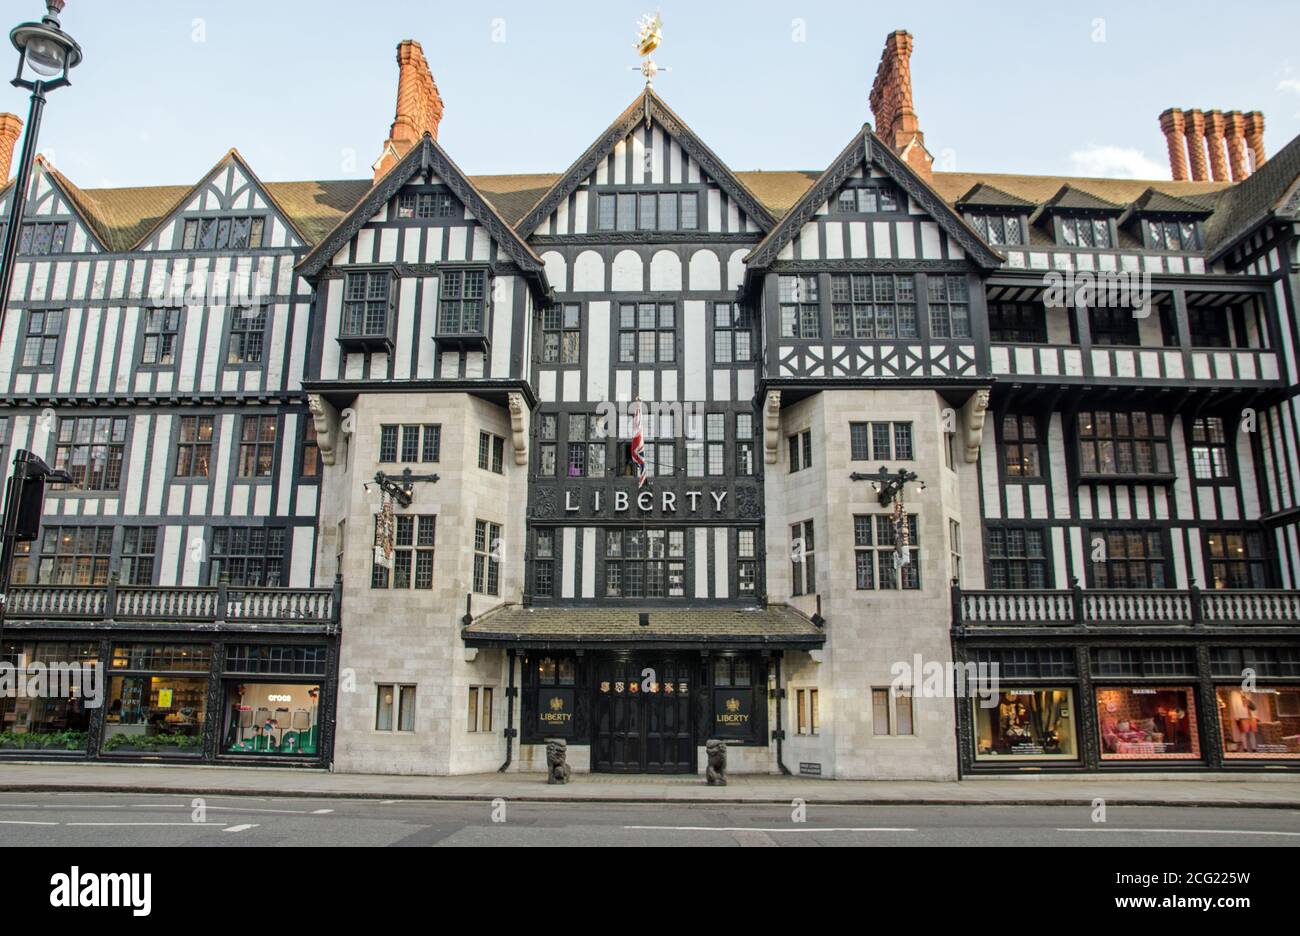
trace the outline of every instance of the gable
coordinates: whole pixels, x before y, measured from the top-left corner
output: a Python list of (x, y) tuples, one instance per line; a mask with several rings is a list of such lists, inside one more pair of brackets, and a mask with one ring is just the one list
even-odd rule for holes
[[(517, 265), (522, 272), (533, 275), (544, 286), (543, 262), (506, 222), (426, 132), (420, 144), (411, 148), (399, 163), (378, 180), (367, 195), (300, 261), (298, 273), (309, 278), (331, 263), (371, 263), (386, 262), (429, 263), (479, 260), (485, 262), (507, 261)], [(452, 196), (453, 210), (445, 216), (426, 219), (400, 217), (403, 194), (444, 194)]]
[(698, 193), (699, 231), (762, 234), (771, 228), (775, 220), (742, 181), (648, 88), (606, 130), (518, 223), (517, 229), (524, 237), (594, 233), (597, 229), (597, 196), (602, 193), (615, 195), (652, 187), (681, 186), (680, 191)]
[[(759, 270), (778, 260), (878, 259), (883, 260), (969, 260), (983, 268), (999, 267), (1003, 259), (988, 247), (973, 229), (908, 166), (864, 127), (811, 187), (745, 260), (749, 270)], [(885, 186), (897, 191), (896, 210), (847, 212), (840, 209), (839, 196), (848, 188)]]
[(301, 249), (307, 245), (305, 239), (236, 151), (231, 150), (182, 198), (177, 206), (141, 238), (133, 248), (144, 252), (177, 250), (232, 251), (261, 248)]
[(431, 173), (410, 179), (373, 213), (348, 241), (342, 244), (329, 260), (332, 265), (405, 263), (410, 264), (430, 264), (463, 262), (496, 263), (505, 258), (490, 233), (456, 193), (440, 176)]
[[(37, 251), (34, 256), (53, 256), (65, 254), (101, 253), (105, 248), (90, 219), (76, 200), (73, 187), (42, 159), (38, 158), (33, 167), (28, 196), (24, 209), (24, 225), (35, 224), (32, 237), (42, 245), (49, 238), (50, 251)], [(7, 225), (14, 185), (10, 184), (0, 196), (0, 230)], [(24, 251), (20, 256), (24, 259), (33, 256)]]

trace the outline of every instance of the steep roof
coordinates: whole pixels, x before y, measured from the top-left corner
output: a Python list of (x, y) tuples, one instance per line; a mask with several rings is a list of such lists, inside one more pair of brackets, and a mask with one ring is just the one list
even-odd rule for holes
[(1123, 210), (1123, 205), (1117, 204), (1080, 188), (1064, 183), (1056, 193), (1041, 206), (1040, 211), (1047, 212), (1079, 210), (1098, 211), (1117, 214)]
[(1247, 178), (1227, 191), (1206, 225), (1207, 245), (1215, 259), (1233, 247), (1238, 240), (1250, 232), (1276, 209), (1300, 176), (1300, 136), (1297, 136)]
[[(1271, 214), (1300, 177), (1300, 140), (1298, 136), (1243, 182), (1146, 180), (967, 172), (934, 172), (928, 187), (947, 204), (955, 207), (976, 189), (993, 190), (1039, 208), (1066, 186), (1122, 209), (1147, 196), (1154, 205), (1156, 194), (1165, 195), (1213, 213), (1205, 220), (1206, 240), (1212, 252), (1221, 253)], [(115, 188), (80, 188), (50, 166), (52, 174), (108, 250), (128, 251), (162, 218), (178, 208), (192, 184)], [(263, 186), (311, 245), (318, 244), (374, 187), (369, 179), (263, 182)], [(520, 221), (564, 176), (560, 172), (468, 176), (468, 180), (508, 226), (518, 228)], [(775, 220), (783, 219), (824, 173), (813, 170), (741, 170), (732, 174)]]
[(1032, 207), (1032, 202), (1006, 192), (986, 183), (980, 182), (974, 186), (955, 203), (958, 208), (975, 207), (985, 207), (1024, 208)]

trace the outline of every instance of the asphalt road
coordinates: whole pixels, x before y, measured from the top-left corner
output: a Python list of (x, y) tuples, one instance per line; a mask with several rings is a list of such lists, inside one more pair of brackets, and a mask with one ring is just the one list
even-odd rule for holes
[(808, 806), (803, 821), (795, 821), (790, 807), (766, 805), (706, 805), (582, 803), (487, 803), (243, 797), (207, 797), (198, 813), (192, 796), (88, 793), (0, 793), (0, 833), (7, 847), (22, 846), (455, 846), (885, 846), (898, 845), (947, 846), (1300, 846), (1300, 810), (1111, 806), (1104, 823), (1094, 822), (1090, 808), (1014, 806)]

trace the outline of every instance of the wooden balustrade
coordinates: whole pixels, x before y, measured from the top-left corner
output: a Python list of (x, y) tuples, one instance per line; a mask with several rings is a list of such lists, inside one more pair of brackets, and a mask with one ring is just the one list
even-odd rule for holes
[(1269, 626), (1300, 627), (1300, 591), (1197, 590), (1117, 590), (1076, 588), (1068, 590), (967, 590), (953, 587), (954, 625), (965, 627), (1029, 627), (1086, 625), (1090, 627), (1159, 626)]
[(340, 589), (303, 589), (229, 586), (199, 587), (16, 585), (9, 589), (6, 617), (13, 620), (35, 619), (172, 623), (334, 623), (338, 621)]

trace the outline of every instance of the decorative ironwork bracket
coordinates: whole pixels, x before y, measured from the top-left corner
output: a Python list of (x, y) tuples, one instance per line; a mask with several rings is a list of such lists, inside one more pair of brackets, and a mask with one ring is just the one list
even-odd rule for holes
[(440, 479), (438, 474), (413, 474), (410, 468), (405, 468), (401, 474), (396, 476), (380, 471), (375, 474), (374, 481), (386, 493), (390, 496), (403, 508), (410, 506), (415, 482), (437, 483)]
[(905, 469), (901, 469), (892, 474), (882, 465), (876, 473), (853, 472), (850, 476), (851, 481), (869, 481), (878, 495), (878, 500), (882, 507), (888, 507), (903, 491), (906, 484), (919, 481), (921, 489), (925, 490), (925, 483), (921, 481), (916, 473)]

